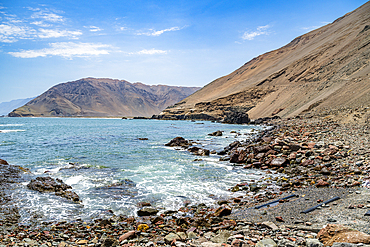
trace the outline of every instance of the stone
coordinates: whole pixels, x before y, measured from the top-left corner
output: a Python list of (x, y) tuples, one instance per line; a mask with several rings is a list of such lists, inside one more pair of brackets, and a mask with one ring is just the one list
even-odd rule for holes
[(306, 246), (309, 247), (321, 247), (324, 245), (317, 239), (311, 238), (307, 238), (306, 241)]
[(9, 165), (8, 162), (2, 159), (0, 159), (0, 164), (5, 165)]
[(228, 239), (231, 235), (231, 232), (226, 230), (225, 230), (223, 231), (222, 231), (218, 234), (210, 239), (212, 242), (217, 243), (226, 243)]
[(355, 247), (359, 246), (357, 244), (347, 243), (333, 243), (332, 247)]
[(277, 245), (272, 239), (266, 238), (267, 239), (263, 239), (257, 242), (258, 243), (254, 246), (257, 247), (277, 247)]
[(270, 164), (271, 166), (275, 167), (279, 167), (284, 166), (287, 160), (285, 158), (279, 157), (281, 158), (276, 158), (271, 161)]
[(202, 245), (200, 246), (205, 247), (222, 247), (222, 244), (210, 242), (204, 242), (200, 244)]
[(137, 211), (138, 216), (148, 216), (155, 215), (160, 211), (158, 210), (153, 208), (147, 207), (148, 208), (144, 208)]
[(268, 221), (266, 221), (262, 223), (262, 226), (264, 226), (273, 230), (277, 230), (278, 228), (275, 223)]
[(281, 216), (277, 216), (276, 218), (275, 216), (276, 221), (281, 222), (285, 222), (283, 218)]
[(171, 140), (171, 141), (164, 145), (167, 146), (174, 147), (178, 146), (186, 148), (190, 146), (191, 145), (190, 142), (182, 137), (175, 137), (175, 138)]
[(278, 240), (277, 246), (280, 247), (297, 247), (297, 246), (294, 242), (287, 239), (283, 239), (279, 241)]
[(119, 237), (119, 242), (121, 242), (127, 239), (130, 239), (135, 237), (135, 230), (131, 230), (133, 231), (130, 231), (124, 234)]
[(49, 177), (37, 177), (36, 179), (32, 179), (30, 183), (27, 184), (27, 188), (41, 192), (53, 192), (56, 194), (55, 195), (63, 197), (74, 202), (78, 202), (80, 201), (79, 197), (75, 192), (71, 191), (68, 190), (73, 188), (72, 187), (66, 184), (60, 179), (56, 178), (56, 179)]
[(180, 240), (180, 236), (176, 235), (178, 234), (172, 233), (170, 233), (164, 237), (165, 242), (168, 244), (172, 243), (174, 240)]
[(119, 244), (119, 243), (116, 239), (110, 238), (105, 238), (102, 242), (101, 246), (104, 247), (111, 247), (118, 246)]
[(218, 130), (219, 131), (216, 131), (207, 135), (211, 136), (222, 136), (222, 131)]
[(231, 208), (225, 205), (223, 205), (217, 209), (214, 214), (216, 217), (220, 217), (230, 215), (232, 210)]
[(337, 242), (354, 243), (354, 244), (361, 243), (367, 244), (370, 243), (370, 235), (367, 234), (356, 230), (354, 230), (342, 225), (330, 224), (329, 223), (326, 227), (322, 228), (318, 234), (317, 238), (325, 245), (329, 245), (330, 247), (333, 243)]
[(329, 186), (329, 183), (325, 181), (324, 181), (321, 179), (317, 181), (316, 186), (316, 187), (320, 188), (318, 187), (325, 187)]

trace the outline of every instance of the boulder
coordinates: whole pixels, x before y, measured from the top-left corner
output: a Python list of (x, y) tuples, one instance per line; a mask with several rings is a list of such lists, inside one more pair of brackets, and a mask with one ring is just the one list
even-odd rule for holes
[(322, 247), (323, 245), (318, 239), (308, 238), (306, 240), (306, 246), (309, 247)]
[(255, 246), (256, 247), (277, 247), (277, 245), (272, 239), (266, 238), (268, 239), (263, 239), (258, 242), (257, 243)]
[(2, 159), (0, 159), (0, 164), (5, 165), (9, 165), (8, 162)]
[(360, 243), (369, 244), (370, 242), (370, 235), (367, 234), (356, 230), (354, 230), (342, 225), (330, 224), (327, 225), (327, 226), (321, 229), (317, 236), (317, 237), (324, 245), (328, 246), (332, 246), (334, 242), (347, 243), (351, 243), (355, 244)]
[(135, 230), (132, 230), (124, 234), (119, 237), (119, 242), (121, 242), (127, 239), (130, 239), (135, 237)]
[(180, 236), (176, 235), (178, 234), (172, 233), (170, 233), (164, 237), (164, 239), (167, 244), (171, 244), (174, 240), (180, 240)]
[(211, 136), (222, 136), (222, 131), (218, 130), (219, 131), (216, 131), (207, 135)]
[(196, 155), (203, 156), (209, 156), (210, 152), (209, 150), (201, 148), (194, 146), (189, 148), (188, 147), (188, 151)]
[(270, 163), (270, 165), (274, 167), (278, 167), (285, 166), (287, 160), (284, 158), (280, 157), (278, 158), (274, 158)]
[(228, 239), (231, 235), (230, 231), (225, 230), (223, 231), (222, 231), (218, 234), (210, 239), (213, 243), (226, 243)]
[(144, 208), (137, 211), (138, 216), (150, 216), (155, 215), (159, 212), (158, 210), (153, 208), (147, 207), (148, 208)]
[(30, 189), (35, 190), (41, 192), (53, 192), (56, 194), (55, 195), (63, 197), (74, 202), (80, 202), (79, 196), (74, 192), (68, 190), (73, 188), (72, 187), (66, 184), (61, 180), (57, 178), (56, 179), (49, 177), (37, 177), (36, 179), (32, 179), (30, 183), (26, 186)]
[(244, 112), (231, 111), (231, 112), (226, 113), (226, 115), (223, 120), (223, 123), (238, 124), (245, 124), (250, 122), (250, 120), (248, 114)]
[(175, 137), (175, 138), (171, 140), (171, 141), (164, 145), (167, 146), (173, 147), (178, 146), (182, 147), (187, 148), (191, 145), (190, 142), (182, 137)]
[(223, 205), (217, 209), (214, 214), (216, 217), (220, 217), (230, 215), (232, 210), (229, 206)]

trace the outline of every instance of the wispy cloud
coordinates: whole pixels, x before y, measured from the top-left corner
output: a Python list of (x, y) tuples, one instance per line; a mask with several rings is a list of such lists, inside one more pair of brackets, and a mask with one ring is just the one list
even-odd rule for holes
[(32, 17), (30, 18), (37, 19), (41, 19), (45, 21), (56, 23), (57, 22), (64, 22), (65, 20), (63, 16), (59, 15), (48, 9), (43, 9), (43, 10), (38, 8), (36, 9), (30, 8), (28, 9), (36, 12), (30, 16)]
[(257, 27), (257, 29), (256, 31), (248, 32), (244, 32), (243, 36), (242, 37), (243, 40), (252, 40), (256, 37), (262, 35), (266, 35), (268, 34), (267, 29), (270, 28), (270, 25), (264, 25), (266, 26), (261, 26)]
[(42, 21), (36, 21), (29, 23), (35, 25), (42, 27), (48, 27), (53, 26), (51, 24), (47, 24)]
[(12, 43), (16, 42), (20, 39), (27, 39), (32, 37), (36, 32), (36, 30), (28, 27), (27, 26), (17, 25), (12, 24), (8, 23), (9, 24), (0, 24), (0, 42), (8, 43)]
[(90, 29), (91, 32), (96, 32), (104, 30), (96, 26), (83, 26), (86, 28)]
[(179, 27), (173, 27), (171, 28), (165, 29), (157, 31), (153, 29), (149, 29), (149, 31), (145, 32), (138, 32), (137, 35), (155, 36), (159, 36), (165, 32), (176, 31), (183, 29)]
[(55, 43), (50, 43), (48, 48), (41, 49), (37, 50), (24, 50), (17, 52), (9, 52), (9, 54), (15, 57), (22, 58), (31, 58), (53, 56), (58, 56), (70, 59), (74, 57), (86, 57), (102, 55), (107, 55), (112, 51), (112, 47), (110, 45), (89, 43), (60, 42)]
[(54, 29), (39, 29), (37, 34), (39, 38), (51, 38), (68, 37), (73, 39), (77, 39), (78, 36), (82, 35), (82, 32), (78, 31), (56, 30), (58, 29), (52, 30)]
[(167, 51), (163, 50), (154, 49), (155, 48), (148, 50), (149, 49), (144, 49), (140, 51), (136, 52), (132, 52), (128, 54), (132, 55), (150, 55), (163, 54), (167, 54)]

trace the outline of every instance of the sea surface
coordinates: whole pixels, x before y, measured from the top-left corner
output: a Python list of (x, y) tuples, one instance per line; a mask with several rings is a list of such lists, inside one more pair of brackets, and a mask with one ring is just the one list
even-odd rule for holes
[[(12, 189), (13, 198), (18, 205), (22, 223), (27, 224), (33, 221), (48, 221), (82, 219), (87, 220), (112, 214), (136, 215), (139, 202), (150, 202), (153, 206), (162, 210), (176, 210), (185, 205), (204, 203), (209, 205), (222, 198), (228, 198), (232, 196), (245, 195), (245, 192), (231, 193), (229, 189), (237, 183), (251, 181), (265, 176), (261, 171), (249, 170), (220, 161), (218, 155), (212, 154), (208, 157), (193, 155), (187, 151), (163, 146), (175, 137), (180, 136), (196, 142), (199, 147), (219, 151), (235, 140), (244, 141), (255, 136), (258, 131), (267, 128), (262, 126), (232, 125), (208, 122), (173, 121), (88, 118), (0, 118), (0, 157), (9, 163), (27, 168), (31, 172), (23, 174), (24, 180)], [(66, 184), (71, 185), (82, 201), (80, 205), (49, 193), (42, 193), (26, 189), (29, 181), (38, 176), (49, 176), (62, 179)], [(218, 130), (224, 131), (223, 136), (217, 137), (207, 135)]]

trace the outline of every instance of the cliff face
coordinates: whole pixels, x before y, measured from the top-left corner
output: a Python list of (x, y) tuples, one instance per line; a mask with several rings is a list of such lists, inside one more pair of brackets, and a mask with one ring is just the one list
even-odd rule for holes
[(174, 106), (163, 111), (157, 118), (197, 118), (197, 116), (206, 116), (211, 118), (222, 119), (230, 112), (240, 111), (245, 112), (253, 119), (277, 115), (281, 117), (292, 117), (305, 112), (319, 112), (329, 108), (353, 107), (370, 106), (370, 1), (354, 11), (347, 14), (332, 23), (298, 37), (282, 48), (258, 56), (230, 74), (215, 80)]
[(86, 78), (76, 81), (58, 84), (25, 105), (15, 110), (8, 115), (13, 117), (22, 116), (99, 116), (138, 116), (149, 117), (158, 113), (165, 108), (183, 99), (200, 88), (194, 87), (181, 87), (158, 85), (154, 86), (150, 86), (140, 83), (133, 84), (123, 80)]

